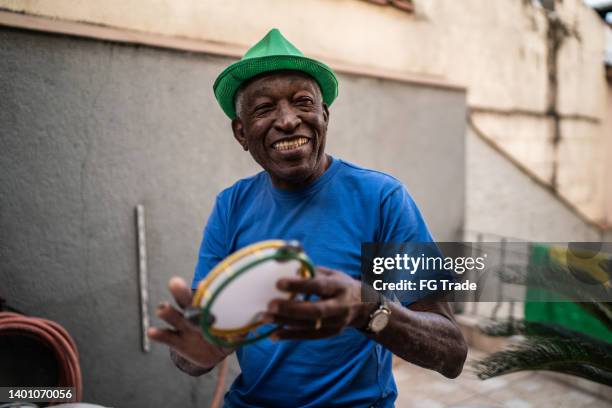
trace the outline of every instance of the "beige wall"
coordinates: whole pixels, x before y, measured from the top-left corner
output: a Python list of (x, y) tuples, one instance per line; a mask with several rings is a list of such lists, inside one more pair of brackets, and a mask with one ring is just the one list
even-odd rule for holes
[[(607, 90), (607, 104), (604, 116), (603, 132), (606, 143), (604, 151), (604, 170), (602, 176), (602, 183), (606, 188), (605, 210), (606, 216), (606, 223), (610, 229), (608, 234), (610, 242), (612, 239), (612, 76), (609, 76)], [(612, 28), (608, 27), (605, 34), (608, 64), (612, 64)], [(612, 70), (612, 66), (608, 66), (608, 70)]]
[(563, 43), (559, 53), (559, 89), (558, 102), (559, 112), (563, 114), (578, 114), (598, 118), (599, 123), (571, 120), (563, 120), (561, 128), (561, 142), (555, 158), (559, 164), (557, 180), (560, 192), (592, 218), (603, 222), (605, 218), (605, 184), (602, 184), (601, 175), (604, 171), (605, 153), (605, 142), (604, 123), (606, 112), (612, 111), (612, 106), (607, 103), (607, 86), (603, 61), (605, 45), (603, 24), (595, 13), (583, 5), (581, 0), (563, 1), (560, 7), (559, 13), (562, 19), (573, 33), (569, 35)]
[(610, 228), (610, 240), (612, 240), (612, 82), (609, 82), (607, 89), (607, 105), (609, 109), (605, 119), (604, 132), (607, 143), (605, 149), (604, 171), (602, 175), (602, 183), (606, 189), (605, 209), (606, 213), (606, 223)]
[[(356, 0), (312, 0), (297, 2), (282, 0), (158, 0), (154, 1), (110, 0), (102, 2), (26, 0), (0, 0), (0, 7), (29, 13), (155, 33), (203, 40), (246, 48), (260, 38), (270, 27), (277, 27), (305, 53), (330, 61), (344, 62), (370, 68), (438, 77), (467, 86), (469, 106), (516, 111), (512, 114), (479, 112), (473, 114), (474, 121), (486, 135), (545, 182), (550, 183), (556, 178), (558, 192), (592, 220), (603, 221), (611, 202), (604, 179), (604, 115), (612, 109), (607, 100), (602, 58), (604, 44), (603, 25), (595, 14), (579, 0), (567, 0), (557, 3), (557, 12), (569, 32), (559, 51), (557, 108), (561, 114), (589, 116), (588, 120), (567, 118), (560, 124), (561, 142), (553, 146), (554, 120), (541, 114), (547, 110), (549, 93), (546, 34), (549, 24), (544, 11), (527, 0), (415, 0), (416, 10), (413, 14)], [(540, 115), (524, 114), (538, 111)]]

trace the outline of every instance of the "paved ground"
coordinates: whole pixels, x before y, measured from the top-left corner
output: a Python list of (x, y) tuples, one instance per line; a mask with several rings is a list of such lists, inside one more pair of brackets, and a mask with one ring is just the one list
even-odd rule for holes
[[(432, 371), (423, 369), (405, 362), (398, 362), (394, 370), (399, 392), (399, 397), (395, 405), (399, 408), (441, 408), (445, 407), (462, 408), (527, 408), (536, 407), (575, 408), (579, 407), (600, 408), (612, 408), (612, 400), (605, 400), (591, 393), (569, 386), (545, 373), (537, 372), (528, 372), (512, 374), (484, 381), (479, 380), (467, 365), (461, 376), (454, 380), (449, 380)], [(482, 353), (470, 351), (469, 359), (483, 357)]]

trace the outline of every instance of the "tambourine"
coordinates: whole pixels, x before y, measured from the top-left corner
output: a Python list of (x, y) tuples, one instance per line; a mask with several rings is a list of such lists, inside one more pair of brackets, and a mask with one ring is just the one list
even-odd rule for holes
[(198, 322), (205, 337), (214, 344), (227, 347), (233, 347), (252, 343), (268, 336), (278, 329), (278, 325), (267, 325), (263, 327), (262, 315), (265, 311), (270, 300), (274, 298), (294, 298), (297, 294), (290, 294), (276, 289), (276, 282), (281, 278), (297, 277), (310, 278), (314, 276), (314, 265), (304, 252), (298, 241), (271, 240), (253, 244), (238, 251), (223, 260), (199, 283), (193, 298), (192, 308), (186, 310), (186, 315), (190, 320)]

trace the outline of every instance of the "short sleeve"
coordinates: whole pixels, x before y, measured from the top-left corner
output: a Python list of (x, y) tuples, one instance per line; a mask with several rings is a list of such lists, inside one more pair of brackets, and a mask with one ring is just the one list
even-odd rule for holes
[[(404, 186), (400, 185), (391, 192), (381, 203), (381, 223), (379, 243), (387, 243), (384, 247), (383, 255), (393, 257), (397, 254), (404, 254), (414, 259), (425, 256), (429, 258), (442, 258), (441, 252), (434, 241), (422, 216), (416, 204)], [(421, 279), (433, 280), (449, 278), (449, 273), (442, 269), (432, 268), (426, 269), (419, 267), (417, 271), (393, 270), (387, 272), (385, 278), (386, 282), (403, 282), (412, 281), (418, 286)], [(427, 296), (432, 295), (432, 290), (398, 290), (393, 292), (393, 297), (390, 293), (384, 292), (388, 297), (397, 299), (402, 305), (407, 306)], [(406, 246), (405, 243), (414, 243)]]
[(381, 205), (381, 211), (379, 235), (378, 242), (432, 242), (433, 240), (426, 224), (416, 204), (406, 189), (403, 185), (398, 185), (393, 191), (383, 198)]
[(198, 258), (192, 283), (192, 288), (196, 289), (199, 282), (223, 259), (228, 255), (227, 250), (227, 212), (221, 196), (218, 196), (213, 209), (208, 219), (207, 224), (204, 230), (202, 241), (200, 246)]

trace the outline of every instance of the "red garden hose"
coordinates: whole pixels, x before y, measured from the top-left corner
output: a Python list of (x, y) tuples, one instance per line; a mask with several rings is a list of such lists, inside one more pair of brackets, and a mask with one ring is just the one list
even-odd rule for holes
[(77, 348), (73, 340), (64, 328), (55, 322), (41, 318), (31, 317), (24, 316), (16, 313), (4, 312), (0, 312), (0, 336), (7, 335), (22, 335), (31, 337), (50, 347), (53, 351), (57, 359), (60, 369), (58, 382), (57, 386), (64, 387), (74, 387), (75, 391), (74, 402), (80, 402), (82, 398), (82, 381)]

